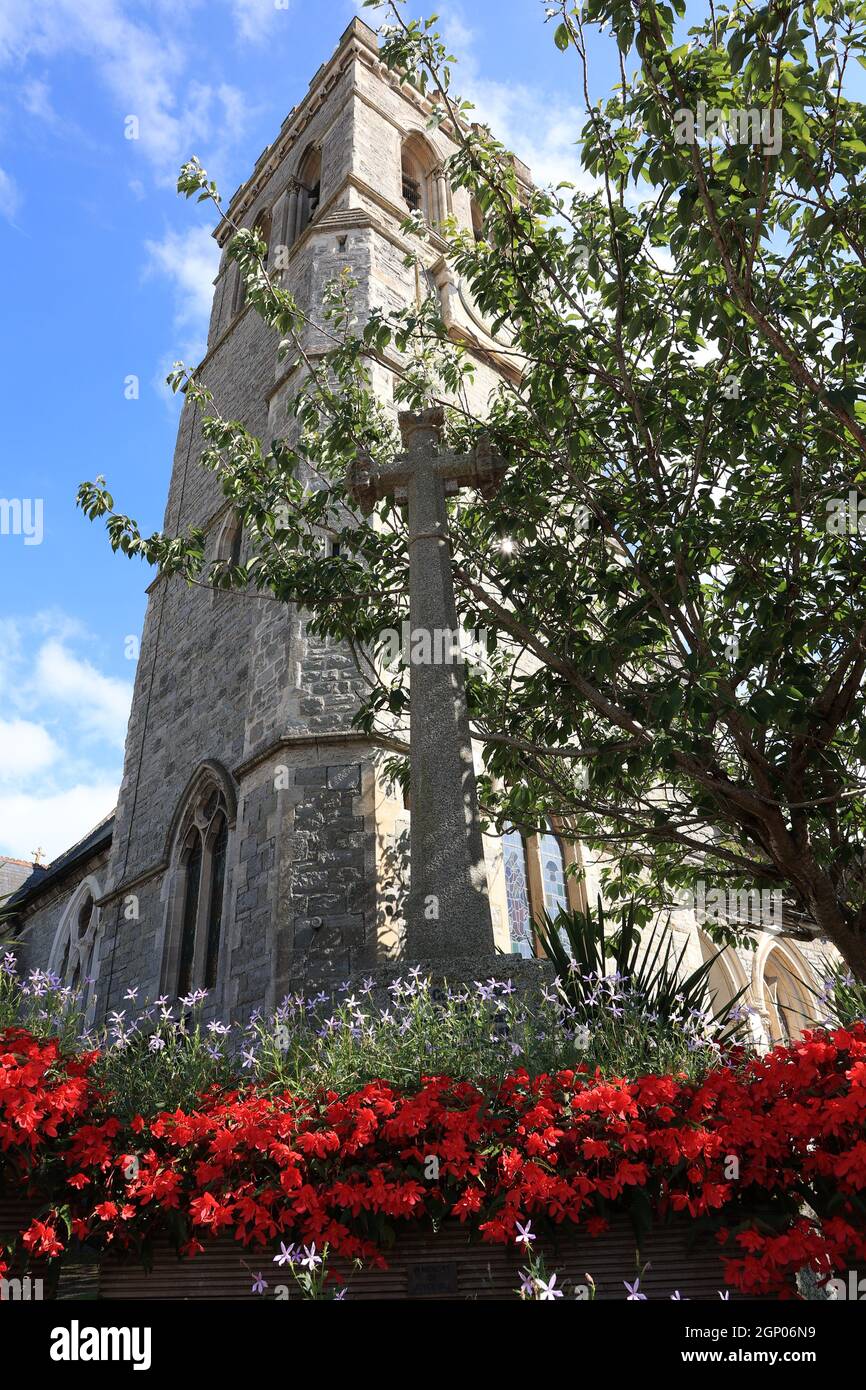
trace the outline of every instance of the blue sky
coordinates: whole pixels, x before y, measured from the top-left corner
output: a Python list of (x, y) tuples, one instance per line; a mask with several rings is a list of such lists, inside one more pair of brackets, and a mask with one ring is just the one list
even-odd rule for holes
[[(4, 443), (0, 460), (0, 498), (22, 501), (20, 534), (0, 534), (0, 852), (26, 858), (39, 846), (50, 859), (85, 833), (113, 804), (122, 769), (123, 738), (134, 676), (133, 641), (142, 625), (149, 572), (139, 563), (112, 556), (103, 531), (74, 508), (77, 483), (103, 472), (120, 506), (148, 529), (161, 525), (177, 420), (177, 405), (164, 386), (165, 372), (176, 357), (194, 364), (202, 354), (216, 256), (207, 212), (178, 198), (173, 187), (180, 162), (195, 152), (226, 194), (242, 181), (359, 7), (341, 0), (0, 0), (0, 242), (5, 270), (0, 373)], [(437, 12), (461, 64), (461, 87), (503, 139), (527, 160), (539, 182), (576, 173), (575, 141), (583, 106), (576, 63), (557, 52), (536, 0), (473, 0), (467, 4), (415, 5), (409, 13)], [(593, 75), (601, 94), (615, 74), (600, 53)], [(139, 399), (126, 399), (126, 378), (138, 377)], [(136, 115), (139, 139), (125, 139), (125, 121)]]

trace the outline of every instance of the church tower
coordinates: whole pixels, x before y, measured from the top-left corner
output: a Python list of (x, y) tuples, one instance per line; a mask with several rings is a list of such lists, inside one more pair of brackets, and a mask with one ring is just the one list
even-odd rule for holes
[[(139, 985), (139, 999), (209, 989), (209, 1011), (243, 1019), (256, 1007), (270, 1007), (295, 985), (348, 976), (399, 954), (408, 824), (400, 793), (383, 777), (383, 759), (403, 744), (360, 734), (351, 724), (359, 677), (350, 652), (309, 636), (301, 613), (264, 595), (212, 591), (157, 577), (150, 589), (125, 755), (125, 767), (100, 912), (98, 1014), (119, 1008), (129, 985)], [(284, 284), (313, 319), (320, 319), (325, 286), (348, 266), (358, 286), (358, 308), (400, 306), (417, 296), (416, 272), (402, 263), (409, 246), (399, 228), (409, 209), (420, 208), (430, 228), (427, 277), (440, 294), (444, 319), (479, 353), (475, 389), (482, 402), (496, 380), (495, 347), (452, 278), (435, 225), (450, 213), (469, 229), (475, 213), (467, 193), (450, 189), (442, 164), (452, 147), (445, 133), (427, 131), (428, 103), (380, 63), (375, 33), (356, 18), (227, 208), (232, 222), (260, 228)], [(206, 356), (198, 371), (224, 417), (240, 419), (266, 442), (287, 429), (286, 396), (297, 388), (296, 364), (277, 361), (277, 339), (245, 301), (239, 270), (224, 251), (231, 231), (225, 222), (215, 233), (224, 250), (215, 285)], [(206, 532), (208, 558), (244, 557), (246, 540), (214, 474), (198, 465), (201, 442), (196, 406), (186, 403), (181, 419), (163, 529), (174, 535), (195, 524)], [(491, 862), (494, 925), (501, 948), (509, 950), (501, 872)], [(385, 400), (392, 399), (391, 375), (383, 366), (373, 381)], [(307, 347), (313, 355), (326, 347), (312, 337)]]
[[(360, 678), (351, 651), (311, 636), (303, 613), (266, 595), (219, 591), (157, 576), (150, 587), (117, 811), (49, 865), (34, 867), (13, 897), (21, 969), (48, 970), (82, 993), (86, 1018), (98, 1024), (113, 1010), (135, 1011), (124, 996), (137, 987), (137, 1002), (207, 990), (207, 1014), (243, 1022), (254, 1009), (275, 1007), (288, 991), (344, 980), (401, 957), (408, 869), (409, 813), (383, 764), (403, 743), (352, 728)], [(471, 408), (482, 417), (492, 389), (516, 368), (490, 337), (465, 285), (457, 282), (436, 227), (447, 214), (478, 235), (484, 226), (466, 190), (451, 190), (443, 166), (453, 148), (446, 128), (428, 129), (429, 103), (380, 62), (375, 32), (356, 18), (228, 206), (234, 224), (259, 227), (270, 248), (270, 267), (314, 322), (320, 321), (326, 286), (347, 268), (357, 285), (356, 313), (414, 303), (419, 293), (437, 293), (444, 324), (474, 357)], [(224, 252), (215, 284), (206, 356), (197, 369), (223, 417), (239, 419), (268, 444), (292, 427), (286, 404), (299, 385), (299, 368), (277, 358), (277, 338), (245, 301), (238, 269), (225, 252), (231, 229), (224, 221), (214, 233)], [(565, 826), (551, 818), (543, 827), (484, 840), (495, 945), (524, 958), (540, 953), (532, 918), (595, 902), (601, 883), (599, 861), (582, 853)], [(815, 1018), (805, 980), (821, 978), (823, 945), (767, 930), (755, 950), (742, 946), (714, 962), (710, 985), (719, 1002), (741, 998), (751, 1010), (756, 1041), (778, 1040)], [(181, 417), (164, 525), (168, 535), (196, 526), (205, 532), (207, 560), (247, 557), (249, 542), (214, 473), (200, 467), (201, 429), (196, 407), (187, 401)], [(672, 914), (671, 930), (690, 970), (715, 956), (715, 947), (692, 908)], [(419, 210), (428, 226), (421, 275), (403, 262), (411, 246), (400, 227), (410, 210)], [(373, 367), (373, 384), (385, 404), (393, 404), (393, 372), (385, 359)], [(328, 346), (311, 328), (304, 347), (314, 357)], [(529, 182), (529, 172), (515, 160), (518, 181)], [(586, 879), (567, 870), (580, 861)]]

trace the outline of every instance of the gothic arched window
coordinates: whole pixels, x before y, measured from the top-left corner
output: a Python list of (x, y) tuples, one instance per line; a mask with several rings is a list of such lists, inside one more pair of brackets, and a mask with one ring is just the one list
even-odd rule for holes
[(719, 947), (702, 931), (698, 935), (702, 961), (705, 964), (712, 961), (707, 978), (707, 992), (709, 997), (710, 1011), (714, 1014), (724, 1007), (731, 1004), (738, 991), (732, 979), (727, 963), (727, 950), (719, 956)]
[(219, 983), (227, 897), (226, 884), (230, 813), (225, 790), (206, 774), (198, 782), (178, 823), (172, 873), (174, 881), (169, 918), (169, 930), (163, 975), (163, 989), (182, 999), (199, 989), (213, 991)]
[(243, 547), (243, 524), (240, 513), (232, 506), (224, 522), (216, 544), (215, 561), (235, 567), (241, 563)]
[(424, 175), (415, 161), (410, 154), (404, 151), (402, 160), (401, 173), (401, 191), (402, 197), (410, 212), (426, 212), (424, 196)]
[(184, 892), (180, 957), (177, 986), (178, 995), (185, 996), (190, 992), (192, 985), (201, 882), (202, 847), (201, 836), (198, 829), (190, 831), (190, 839), (184, 857)]
[(207, 933), (205, 948), (204, 987), (209, 990), (215, 989), (217, 983), (223, 915), (223, 904), (227, 855), (228, 831), (225, 816), (221, 811), (211, 826), (210, 861), (210, 898), (208, 908)]
[(568, 898), (566, 884), (565, 861), (561, 843), (548, 824), (548, 831), (539, 838), (539, 850), (541, 858), (542, 878), (545, 911), (552, 917), (556, 916), (560, 910), (568, 911)]
[(485, 240), (485, 222), (484, 215), (476, 199), (473, 197), (470, 203), (470, 210), (473, 234), (475, 241), (478, 242)]

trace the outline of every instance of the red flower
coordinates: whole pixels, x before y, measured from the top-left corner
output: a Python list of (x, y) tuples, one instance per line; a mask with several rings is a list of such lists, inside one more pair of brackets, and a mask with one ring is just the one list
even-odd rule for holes
[(64, 1247), (59, 1239), (56, 1228), (48, 1223), (34, 1219), (27, 1230), (22, 1234), (22, 1241), (25, 1247), (31, 1254), (42, 1255), (52, 1258), (61, 1253)]
[[(579, 1070), (532, 1077), (522, 1068), (496, 1087), (432, 1076), (406, 1094), (380, 1080), (349, 1093), (298, 1099), (286, 1093), (211, 1089), (195, 1107), (121, 1123), (88, 1079), (94, 1056), (64, 1057), (56, 1041), (37, 1040), (21, 1029), (0, 1034), (0, 1166), (6, 1190), (40, 1195), (50, 1212), (22, 1233), (24, 1248), (49, 1257), (61, 1252), (59, 1208), (68, 1209), (72, 1237), (131, 1247), (184, 1221), (196, 1229), (182, 1253), (199, 1254), (205, 1237), (230, 1228), (241, 1242), (264, 1244), (279, 1236), (328, 1246), (345, 1259), (383, 1260), (369, 1236), (377, 1223), (437, 1221), (448, 1212), (492, 1242), (513, 1242), (519, 1221), (577, 1226), (594, 1236), (608, 1228), (597, 1203), (628, 1204), (639, 1186), (656, 1213), (681, 1212), (696, 1219), (724, 1209), (726, 1229), (719, 1233), (730, 1284), (763, 1297), (791, 1293), (795, 1271), (808, 1264), (823, 1276), (866, 1259), (866, 1233), (861, 1215), (866, 1184), (866, 1030), (861, 1026), (815, 1034), (732, 1068), (720, 1064), (695, 1085), (685, 1075), (611, 1079)], [(754, 1219), (770, 1198), (777, 1227), (767, 1233)], [(738, 1160), (739, 1181), (729, 1181), (727, 1163)], [(128, 1154), (138, 1151), (138, 1165), (127, 1180)], [(801, 1215), (805, 1197), (819, 1219)], [(132, 1140), (147, 1130), (148, 1148)]]

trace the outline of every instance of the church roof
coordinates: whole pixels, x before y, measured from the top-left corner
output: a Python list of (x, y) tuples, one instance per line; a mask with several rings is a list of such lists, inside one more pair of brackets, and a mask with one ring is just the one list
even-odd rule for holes
[(56, 882), (67, 872), (111, 844), (115, 818), (115, 808), (106, 817), (78, 842), (46, 866), (34, 865), (30, 874), (11, 896), (5, 906), (16, 910), (28, 905), (41, 893), (42, 889)]

